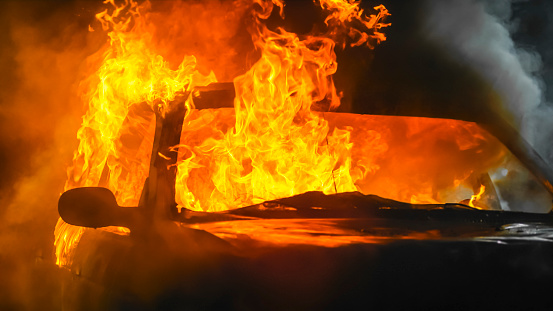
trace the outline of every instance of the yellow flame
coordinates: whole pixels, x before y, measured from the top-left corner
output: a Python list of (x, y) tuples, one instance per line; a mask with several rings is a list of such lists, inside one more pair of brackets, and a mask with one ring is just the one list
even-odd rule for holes
[[(340, 102), (332, 78), (337, 68), (335, 44), (346, 45), (345, 36), (352, 46), (365, 45), (371, 47), (387, 38), (378, 30), (389, 25), (381, 22), (389, 13), (383, 5), (375, 7), (376, 14), (366, 16), (356, 1), (320, 0), (320, 5), (330, 14), (326, 20), (329, 29), (325, 35), (300, 37), (283, 29), (269, 30), (264, 23), (276, 6), (283, 17), (284, 2), (280, 0), (253, 0), (253, 26), (249, 28), (253, 41), (262, 56), (248, 71), (233, 80), (236, 93), (233, 110), (189, 110), (185, 118), (179, 151), (176, 199), (179, 206), (195, 210), (220, 211), (310, 191), (329, 193), (361, 190), (398, 200), (419, 203), (441, 203), (440, 191), (460, 184), (475, 170), (482, 171), (497, 161), (501, 154), (483, 131), (475, 124), (452, 121), (417, 118), (392, 118), (325, 113), (339, 106)], [(67, 189), (104, 184), (114, 192), (120, 205), (136, 206), (147, 175), (155, 124), (153, 110), (165, 111), (176, 96), (216, 81), (214, 74), (203, 76), (196, 69), (195, 56), (185, 56), (178, 68), (172, 68), (156, 49), (152, 35), (153, 27), (148, 21), (148, 1), (140, 5), (130, 0), (116, 6), (115, 0), (105, 0), (111, 8), (96, 15), (104, 30), (109, 31), (109, 43), (101, 52), (101, 62), (96, 71), (84, 84), (87, 88), (84, 97), (88, 108), (78, 135), (80, 144), (68, 173)], [(68, 225), (60, 220), (55, 228), (57, 265), (71, 265), (71, 255), (85, 229)], [(471, 198), (471, 207), (484, 191), (483, 185), (480, 193)], [(469, 161), (469, 155), (478, 155), (478, 161)], [(129, 232), (121, 228), (110, 228), (120, 233)], [(361, 23), (363, 29), (351, 28)]]
[(475, 205), (474, 203), (479, 200), (484, 193), (485, 191), (485, 186), (483, 185), (481, 185), (478, 193), (474, 195), (472, 195), (470, 200), (469, 202), (469, 206), (470, 206), (477, 209), (482, 209), (482, 208)]
[(56, 265), (61, 266), (68, 266), (71, 264), (72, 260), (71, 256), (74, 248), (77, 244), (81, 237), (84, 232), (85, 228), (73, 226), (66, 223), (60, 218), (57, 223), (54, 231), (55, 239)]
[[(310, 191), (321, 191), (328, 193), (357, 190), (354, 182), (363, 176), (351, 177), (351, 156), (350, 129), (335, 128), (332, 132), (322, 113), (315, 111), (336, 108), (340, 103), (332, 78), (337, 66), (333, 40), (324, 36), (310, 36), (301, 40), (296, 34), (280, 29), (272, 31), (265, 26), (264, 19), (268, 18), (274, 5), (283, 8), (283, 2), (256, 0), (261, 9), (252, 11), (256, 22), (252, 35), (255, 45), (261, 52), (261, 57), (247, 73), (234, 79), (235, 92), (235, 125), (225, 132), (212, 133), (201, 145), (191, 148), (183, 138), (182, 142), (176, 188), (176, 201), (179, 206), (194, 210), (214, 211), (225, 210)], [(371, 17), (371, 30), (380, 17)], [(356, 10), (356, 17), (361, 19), (362, 11)], [(184, 123), (191, 122), (189, 117)]]
[[(216, 81), (214, 74), (203, 76), (196, 69), (196, 60), (194, 56), (185, 56), (181, 64), (175, 69), (171, 69), (169, 64), (154, 50), (147, 17), (143, 12), (148, 6), (149, 2), (139, 5), (134, 0), (127, 0), (119, 6), (112, 0), (106, 0), (112, 7), (111, 14), (108, 9), (96, 15), (105, 30), (109, 30), (109, 43), (103, 52), (103, 59), (98, 71), (86, 81), (89, 89), (84, 96), (88, 108), (76, 137), (81, 141), (74, 155), (73, 165), (68, 169), (68, 178), (65, 189), (87, 186), (97, 186), (102, 183), (115, 193), (119, 205), (126, 206), (137, 205), (141, 190), (148, 173), (149, 161), (153, 140), (152, 134), (154, 125), (153, 110), (164, 112), (168, 104), (179, 94), (183, 94), (198, 86), (206, 85)], [(56, 250), (59, 264), (68, 264), (71, 246), (76, 244), (83, 232), (82, 228), (73, 227), (60, 221), (56, 228)], [(151, 109), (143, 109), (145, 104)]]

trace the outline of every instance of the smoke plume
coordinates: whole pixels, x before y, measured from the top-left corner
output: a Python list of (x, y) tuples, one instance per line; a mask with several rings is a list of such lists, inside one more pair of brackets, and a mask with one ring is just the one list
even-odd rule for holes
[(545, 99), (545, 84), (540, 74), (542, 67), (542, 60), (539, 52), (532, 46), (515, 42), (512, 38), (521, 33), (521, 20), (513, 18), (513, 5), (522, 1), (498, 0), (481, 1), (477, 0), (429, 0), (424, 3), (424, 10), (427, 15), (423, 22), (423, 31), (433, 43), (441, 47), (458, 62), (469, 67), (486, 80), (499, 95), (504, 105), (513, 117), (514, 125), (520, 129), (521, 133), (549, 163), (553, 164), (553, 149), (550, 142), (553, 129), (553, 108)]

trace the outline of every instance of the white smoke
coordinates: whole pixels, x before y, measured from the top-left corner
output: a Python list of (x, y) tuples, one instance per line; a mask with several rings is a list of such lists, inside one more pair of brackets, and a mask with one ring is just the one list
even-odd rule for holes
[(520, 130), (522, 135), (549, 163), (553, 163), (553, 154), (550, 140), (553, 129), (553, 108), (545, 102), (545, 85), (539, 75), (542, 65), (540, 54), (530, 48), (517, 46), (511, 36), (518, 28), (517, 21), (512, 19), (512, 4), (517, 0), (427, 0), (424, 4), (425, 17), (423, 23), (423, 30), (431, 41), (442, 48), (457, 61), (477, 72), (486, 80), (501, 97), (505, 107), (514, 116), (513, 121)]

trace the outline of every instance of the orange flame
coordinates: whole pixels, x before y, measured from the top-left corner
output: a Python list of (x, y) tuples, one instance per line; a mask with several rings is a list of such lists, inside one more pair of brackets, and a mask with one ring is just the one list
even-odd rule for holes
[[(367, 194), (373, 194), (405, 202), (426, 204), (431, 203), (460, 202), (466, 198), (466, 191), (472, 187), (472, 177), (487, 173), (488, 169), (500, 165), (506, 152), (499, 142), (473, 123), (460, 121), (410, 117), (360, 115), (327, 112), (324, 119), (328, 127), (328, 134), (339, 130), (347, 132), (348, 146), (344, 148), (335, 164), (343, 171), (334, 170), (338, 192), (342, 192), (340, 185), (349, 186), (344, 177), (352, 178), (354, 190)], [(181, 139), (182, 144), (181, 164), (188, 168), (186, 179), (191, 202), (198, 204), (203, 208), (212, 193), (218, 191), (211, 179), (210, 170), (216, 168), (233, 160), (229, 154), (236, 150), (211, 149), (214, 146), (221, 148), (216, 141), (225, 139), (234, 128), (236, 121), (236, 110), (226, 109), (192, 111), (187, 118)], [(327, 174), (325, 188), (319, 191), (334, 193), (332, 174), (322, 172)], [(241, 191), (248, 191), (247, 184), (237, 184), (244, 180), (238, 180), (236, 184), (224, 184), (229, 190), (239, 186)], [(330, 138), (328, 144), (322, 138), (318, 147), (337, 148)], [(286, 162), (291, 167), (300, 167), (303, 162), (298, 163)], [(271, 163), (275, 165), (286, 159), (283, 155), (284, 160), (278, 158)], [(305, 165), (315, 172), (320, 167)], [(274, 172), (269, 178), (279, 178)], [(242, 204), (251, 204), (256, 199), (252, 197), (251, 201)], [(299, 188), (303, 185), (290, 184)], [(261, 183), (260, 188), (266, 185)], [(280, 150), (270, 149), (275, 152)], [(331, 164), (327, 168), (332, 169)]]
[[(321, 7), (326, 10), (333, 12), (325, 19), (325, 23), (332, 29), (330, 31), (333, 37), (341, 41), (340, 35), (344, 33), (353, 41), (349, 46), (357, 46), (366, 45), (371, 48), (374, 47), (370, 39), (379, 43), (386, 40), (385, 34), (379, 31), (382, 28), (390, 26), (392, 24), (380, 22), (391, 14), (382, 4), (373, 8), (379, 13), (366, 16), (364, 14), (364, 10), (359, 7), (359, 2), (348, 0), (319, 0)], [(358, 29), (352, 26), (355, 21), (366, 28), (366, 31)], [(345, 40), (342, 45), (345, 46)]]
[[(87, 80), (87, 91), (83, 96), (88, 103), (88, 108), (76, 137), (81, 141), (74, 155), (73, 165), (69, 169), (65, 191), (76, 187), (104, 185), (113, 191), (119, 204), (125, 206), (137, 205), (141, 190), (148, 173), (149, 159), (153, 141), (152, 133), (155, 125), (153, 115), (154, 109), (163, 112), (177, 95), (186, 93), (195, 87), (209, 84), (216, 81), (214, 74), (203, 76), (196, 69), (196, 60), (194, 56), (185, 56), (181, 64), (174, 71), (169, 65), (152, 47), (151, 32), (147, 17), (141, 12), (147, 9), (149, 1), (139, 6), (134, 0), (128, 0), (117, 6), (113, 0), (105, 0), (113, 7), (111, 14), (108, 9), (96, 15), (104, 30), (109, 30), (109, 44), (103, 51), (103, 61), (96, 73)], [(71, 246), (76, 244), (84, 229), (67, 225), (60, 219), (56, 227), (56, 251), (59, 265), (68, 265)]]
[[(314, 190), (330, 193), (356, 190), (355, 181), (362, 178), (363, 174), (350, 175), (351, 157), (350, 128), (331, 130), (323, 114), (314, 111), (337, 108), (340, 103), (332, 79), (337, 67), (333, 38), (338, 34), (301, 39), (285, 30), (270, 31), (264, 24), (276, 4), (283, 18), (284, 1), (253, 0), (254, 27), (250, 31), (255, 45), (261, 52), (261, 59), (245, 74), (234, 79), (236, 94), (234, 127), (226, 132), (216, 131), (199, 146), (193, 147), (186, 141), (179, 147), (180, 155), (176, 188), (176, 201), (182, 206), (197, 210), (222, 210)], [(175, 96), (216, 81), (213, 73), (203, 77), (196, 69), (196, 57), (187, 55), (177, 69), (172, 69), (156, 49), (152, 36), (155, 30), (148, 18), (149, 0), (140, 5), (132, 0), (127, 0), (119, 6), (114, 0), (104, 0), (111, 8), (95, 15), (105, 31), (109, 31), (109, 44), (102, 51), (102, 62), (97, 71), (84, 83), (86, 91), (84, 97), (89, 106), (77, 135), (80, 143), (68, 172), (66, 190), (77, 187), (102, 185), (113, 191), (120, 205), (136, 206), (147, 174), (154, 127), (153, 110), (165, 111)], [(376, 7), (378, 14), (366, 18), (355, 3), (339, 0), (320, 4), (333, 14), (326, 20), (331, 29), (345, 30), (355, 41), (352, 45), (369, 44), (368, 37), (380, 42), (386, 38), (377, 30), (388, 25), (378, 22), (389, 14), (383, 6)], [(70, 265), (70, 252), (84, 231), (59, 220), (56, 229), (56, 251), (59, 265)], [(347, 24), (353, 20), (361, 21), (367, 29), (357, 31)], [(185, 122), (193, 123), (192, 113), (188, 113)], [(124, 228), (112, 229), (124, 233)], [(194, 107), (189, 100), (187, 106)]]
[[(194, 210), (221, 211), (310, 191), (335, 192), (361, 191), (411, 203), (437, 203), (450, 201), (447, 192), (464, 183), (473, 174), (482, 173), (499, 162), (503, 152), (495, 141), (473, 123), (417, 118), (363, 116), (326, 112), (341, 105), (331, 76), (337, 71), (335, 44), (345, 45), (348, 37), (352, 46), (364, 45), (371, 47), (387, 38), (379, 30), (390, 25), (381, 21), (389, 14), (384, 6), (375, 6), (376, 14), (365, 16), (358, 2), (347, 0), (320, 0), (320, 6), (330, 14), (325, 20), (329, 30), (324, 35), (300, 37), (282, 29), (270, 30), (264, 25), (276, 5), (283, 18), (284, 1), (278, 0), (252, 0), (253, 24), (249, 29), (254, 44), (261, 54), (259, 60), (244, 74), (233, 79), (235, 91), (234, 109), (200, 110), (190, 109), (185, 116), (177, 165), (176, 200), (178, 206)], [(96, 15), (104, 30), (108, 31), (109, 43), (101, 52), (101, 62), (95, 73), (84, 84), (84, 97), (88, 108), (78, 135), (80, 144), (68, 173), (67, 189), (85, 186), (106, 186), (115, 193), (119, 205), (136, 206), (147, 174), (155, 124), (153, 110), (164, 112), (175, 97), (216, 81), (214, 73), (204, 76), (198, 72), (195, 56), (187, 56), (174, 70), (155, 48), (162, 44), (152, 38), (155, 28), (148, 15), (149, 1), (139, 5), (132, 0), (116, 5), (114, 0), (105, 0), (112, 8)], [(64, 266), (70, 265), (72, 251), (86, 229), (69, 225), (60, 220), (55, 229), (57, 264)], [(483, 185), (480, 192), (470, 200), (471, 205), (478, 200), (484, 191)], [(129, 232), (123, 228), (110, 228), (117, 233)], [(188, 108), (194, 107), (190, 99), (186, 104)]]
[[(225, 132), (212, 133), (201, 145), (191, 148), (187, 139), (182, 141), (176, 188), (176, 200), (179, 206), (194, 210), (214, 211), (225, 210), (310, 191), (322, 191), (326, 193), (356, 191), (355, 180), (350, 173), (351, 163), (351, 144), (349, 140), (351, 129), (335, 129), (331, 132), (323, 114), (313, 111), (322, 109), (335, 109), (340, 103), (332, 78), (337, 66), (333, 40), (323, 36), (310, 36), (302, 40), (295, 34), (279, 29), (275, 32), (268, 29), (262, 20), (269, 18), (274, 5), (279, 6), (281, 17), (283, 5), (281, 1), (256, 0), (261, 9), (253, 10), (255, 23), (252, 35), (256, 47), (261, 50), (261, 57), (247, 73), (234, 79), (235, 93), (235, 126)], [(354, 5), (344, 2), (342, 6), (335, 6), (331, 8), (336, 13), (340, 11), (349, 19), (355, 18), (363, 21), (369, 29), (377, 28), (376, 23), (384, 14), (385, 8), (381, 8), (380, 17), (373, 16), (368, 20), (362, 17), (362, 12)]]
[[(415, 203), (445, 203), (449, 190), (463, 184), (471, 174), (481, 173), (499, 162), (503, 152), (494, 141), (473, 123), (416, 118), (361, 116), (323, 112), (337, 108), (341, 104), (331, 77), (337, 70), (335, 43), (345, 46), (345, 37), (349, 38), (351, 46), (366, 45), (371, 47), (387, 38), (378, 30), (389, 25), (381, 22), (389, 13), (383, 5), (374, 8), (378, 13), (367, 17), (355, 1), (321, 0), (319, 5), (330, 14), (326, 20), (329, 30), (325, 35), (301, 37), (282, 29), (270, 30), (264, 24), (276, 5), (283, 15), (284, 2), (280, 0), (253, 0), (253, 25), (249, 29), (255, 46), (261, 53), (260, 59), (244, 74), (234, 78), (235, 93), (234, 110), (189, 110), (185, 118), (180, 145), (175, 199), (179, 206), (194, 210), (221, 211), (311, 191), (321, 191), (327, 193), (357, 191)], [(68, 173), (66, 188), (103, 185), (114, 191), (119, 205), (136, 206), (147, 174), (154, 130), (154, 109), (164, 113), (175, 96), (216, 81), (213, 72), (206, 76), (199, 74), (195, 56), (186, 56), (177, 68), (173, 69), (157, 50), (152, 35), (154, 28), (148, 18), (149, 1), (141, 5), (129, 0), (117, 6), (113, 0), (105, 0), (112, 8), (96, 15), (104, 30), (109, 30), (109, 43), (99, 54), (103, 55), (97, 71), (84, 84), (86, 91), (83, 97), (89, 106), (78, 135), (80, 144)], [(60, 220), (55, 228), (57, 265), (70, 265), (72, 251), (86, 229), (69, 225)], [(485, 190), (482, 185), (479, 194), (472, 197), (469, 204), (473, 207)], [(123, 228), (110, 228), (114, 232), (124, 233), (129, 231)], [(190, 99), (185, 105), (194, 108)], [(360, 24), (363, 30), (351, 27)]]
[[(111, 0), (114, 10), (110, 16), (107, 10), (96, 15), (106, 31), (111, 28), (109, 46), (103, 54), (105, 59), (96, 74), (89, 79), (89, 91), (85, 96), (88, 102), (88, 109), (83, 119), (83, 123), (77, 135), (80, 140), (80, 145), (74, 157), (74, 166), (70, 168), (66, 190), (75, 187), (98, 185), (107, 164), (108, 170), (108, 186), (116, 195), (120, 205), (135, 205), (148, 171), (148, 159), (151, 149), (152, 137), (148, 134), (153, 123), (152, 114), (132, 110), (142, 103), (146, 103), (153, 109), (167, 109), (167, 103), (174, 99), (177, 94), (189, 91), (196, 85), (206, 85), (216, 80), (213, 74), (204, 77), (195, 70), (196, 61), (194, 56), (186, 56), (176, 70), (169, 69), (169, 64), (151, 48), (151, 37), (146, 18), (139, 12), (144, 8), (129, 0), (119, 7)], [(140, 145), (137, 152), (141, 155), (134, 156), (140, 161), (128, 163), (130, 144)], [(125, 127), (133, 127), (138, 133), (136, 137), (123, 136)], [(121, 17), (122, 12), (127, 12), (126, 17)]]
[[(244, 74), (233, 79), (235, 91), (234, 109), (200, 110), (188, 109), (184, 122), (177, 166), (176, 201), (179, 206), (194, 210), (221, 211), (310, 191), (335, 192), (359, 191), (414, 203), (431, 203), (450, 202), (448, 191), (465, 183), (471, 175), (482, 173), (500, 162), (503, 152), (495, 141), (475, 124), (460, 121), (393, 117), (363, 116), (326, 112), (341, 105), (332, 78), (337, 68), (335, 44), (345, 45), (348, 37), (352, 46), (365, 45), (369, 47), (387, 39), (379, 30), (390, 25), (381, 21), (389, 14), (384, 6), (375, 6), (376, 14), (365, 16), (358, 2), (347, 0), (320, 0), (320, 6), (330, 14), (325, 20), (329, 30), (324, 35), (300, 37), (282, 29), (270, 30), (264, 25), (276, 5), (283, 17), (284, 2), (280, 0), (252, 0), (253, 25), (249, 28), (254, 44), (261, 54), (259, 60)], [(139, 5), (132, 0), (116, 5), (114, 0), (105, 0), (112, 8), (96, 15), (104, 30), (109, 31), (109, 43), (101, 52), (101, 63), (95, 73), (85, 83), (84, 97), (88, 108), (78, 135), (80, 142), (65, 188), (104, 185), (115, 193), (119, 205), (136, 206), (147, 174), (154, 133), (154, 110), (164, 112), (175, 97), (216, 81), (214, 73), (204, 76), (198, 72), (195, 56), (187, 56), (174, 70), (156, 49), (158, 41), (153, 39), (154, 27), (148, 17), (149, 1)], [(69, 225), (60, 220), (55, 229), (57, 264), (70, 265), (72, 251), (86, 229)], [(469, 204), (473, 207), (485, 190), (483, 185), (479, 194), (472, 196)], [(126, 233), (125, 228), (110, 228), (113, 232)], [(190, 99), (186, 104), (188, 108), (194, 107)]]

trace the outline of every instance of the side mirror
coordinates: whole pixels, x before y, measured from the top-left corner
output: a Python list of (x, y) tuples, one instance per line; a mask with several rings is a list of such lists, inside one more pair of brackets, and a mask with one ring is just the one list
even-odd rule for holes
[(62, 219), (69, 224), (78, 226), (94, 228), (112, 226), (117, 226), (126, 227), (132, 230), (140, 225), (144, 219), (142, 208), (134, 207), (120, 207), (117, 203), (115, 196), (109, 189), (98, 187), (84, 187), (69, 190), (63, 193), (59, 199), (58, 204), (58, 211)]

